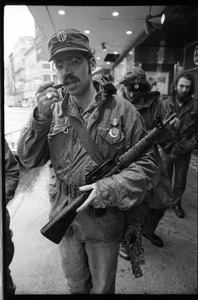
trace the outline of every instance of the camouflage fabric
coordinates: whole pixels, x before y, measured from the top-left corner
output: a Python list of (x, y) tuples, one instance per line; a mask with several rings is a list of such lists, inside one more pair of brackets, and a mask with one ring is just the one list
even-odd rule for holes
[(144, 250), (142, 240), (142, 225), (139, 223), (135, 223), (135, 224), (128, 226), (121, 240), (121, 243), (127, 250), (129, 252), (131, 265), (132, 269), (132, 274), (137, 278), (144, 276), (141, 268), (140, 265), (145, 263)]

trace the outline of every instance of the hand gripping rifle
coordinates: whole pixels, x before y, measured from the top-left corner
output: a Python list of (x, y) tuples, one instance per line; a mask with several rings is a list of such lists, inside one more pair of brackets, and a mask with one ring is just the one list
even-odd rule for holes
[[(143, 138), (124, 154), (120, 156), (118, 160), (116, 161), (109, 159), (102, 164), (98, 167), (86, 175), (86, 183), (89, 184), (93, 183), (99, 180), (104, 177), (108, 177), (112, 175), (120, 172), (127, 167), (139, 157), (148, 148), (159, 135), (162, 128), (163, 128), (176, 116), (173, 113), (167, 120), (163, 122), (158, 119), (158, 124)], [(53, 242), (57, 244), (59, 243), (71, 224), (77, 214), (76, 212), (77, 208), (81, 206), (91, 192), (92, 191), (82, 192), (74, 201), (63, 208), (62, 211), (46, 224), (41, 230), (41, 234)]]

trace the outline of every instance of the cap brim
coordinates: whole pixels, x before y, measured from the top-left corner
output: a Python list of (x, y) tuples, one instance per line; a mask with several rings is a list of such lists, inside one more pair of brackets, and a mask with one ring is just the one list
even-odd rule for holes
[(53, 58), (54, 60), (54, 57), (58, 54), (62, 52), (70, 51), (74, 51), (87, 52), (85, 53), (90, 52), (86, 49), (82, 48), (76, 48), (70, 47), (72, 48), (66, 47), (68, 48), (62, 48), (58, 50), (52, 55), (48, 61), (49, 63)]

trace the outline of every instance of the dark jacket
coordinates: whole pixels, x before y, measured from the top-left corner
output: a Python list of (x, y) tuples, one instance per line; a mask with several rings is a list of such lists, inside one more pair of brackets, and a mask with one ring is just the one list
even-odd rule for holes
[[(163, 164), (156, 144), (166, 143), (166, 139), (169, 134), (169, 126), (167, 131), (167, 128), (161, 130), (159, 137), (154, 141), (155, 149), (155, 153), (158, 165), (158, 167), (152, 179), (152, 187), (150, 192), (152, 192), (152, 197), (145, 198), (149, 201), (150, 206), (157, 209), (162, 208), (169, 206), (173, 203), (170, 181)], [(159, 91), (149, 91), (147, 92), (141, 93), (137, 95), (132, 99), (132, 103), (136, 108), (139, 112), (143, 118), (146, 128), (149, 131), (153, 129), (157, 124), (159, 120), (162, 121), (166, 118), (168, 113), (163, 104), (161, 98)]]
[[(19, 180), (19, 165), (17, 161), (11, 151), (8, 145), (6, 140), (4, 140), (5, 150), (5, 165), (4, 169), (5, 173), (5, 205), (7, 205), (10, 200), (14, 197), (15, 193)], [(6, 217), (5, 231), (6, 233), (5, 245), (6, 253), (5, 259), (6, 273), (5, 271), (6, 279), (6, 293), (9, 294), (14, 294), (16, 288), (11, 277), (10, 272), (9, 266), (13, 258), (14, 252), (14, 245), (12, 241), (12, 232), (10, 229), (10, 216), (7, 207), (5, 207)]]
[(170, 97), (163, 101), (164, 106), (167, 111), (171, 114), (175, 112), (177, 117), (180, 122), (179, 126), (177, 130), (172, 130), (170, 135), (166, 144), (162, 144), (164, 151), (168, 153), (175, 153), (176, 157), (180, 157), (184, 155), (189, 153), (198, 146), (198, 101), (191, 97), (189, 97), (183, 106), (179, 109), (174, 97)]
[(15, 193), (19, 180), (19, 164), (17, 160), (16, 160), (9, 147), (6, 140), (5, 141), (5, 188), (6, 200), (6, 204), (14, 197)]

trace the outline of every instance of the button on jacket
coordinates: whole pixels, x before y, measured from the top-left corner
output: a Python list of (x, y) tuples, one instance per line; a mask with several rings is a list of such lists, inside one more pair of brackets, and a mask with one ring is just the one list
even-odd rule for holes
[[(64, 195), (61, 189), (62, 184), (70, 186), (80, 186), (86, 184), (85, 179), (85, 175), (94, 169), (97, 165), (87, 153), (70, 122), (69, 116), (77, 117), (85, 127), (103, 155), (105, 159), (109, 158), (116, 159), (130, 148), (147, 134), (139, 114), (134, 107), (128, 101), (121, 97), (107, 94), (104, 82), (94, 81), (94, 85), (97, 92), (94, 103), (82, 113), (79, 108), (70, 95), (66, 94), (59, 102), (52, 105), (53, 115), (51, 119), (41, 123), (36, 120), (37, 112), (37, 107), (34, 111), (28, 122), (22, 130), (18, 145), (18, 153), (21, 161), (27, 168), (31, 168), (41, 166), (51, 159), (55, 174), (54, 182), (51, 183), (50, 196), (51, 206), (50, 219), (54, 216), (66, 205), (73, 200), (70, 196)], [(106, 205), (105, 214), (99, 217), (95, 215), (95, 211), (92, 206), (77, 215), (70, 229), (67, 234), (74, 233), (77, 239), (81, 240), (102, 241), (117, 241), (121, 236), (124, 228), (124, 217), (123, 210), (127, 210), (143, 201), (146, 193), (147, 187), (156, 168), (156, 163), (152, 147), (143, 154), (138, 159), (120, 173), (107, 178), (102, 179), (97, 182), (98, 202), (102, 201)], [(110, 135), (110, 131), (113, 126), (117, 128), (115, 136)]]

